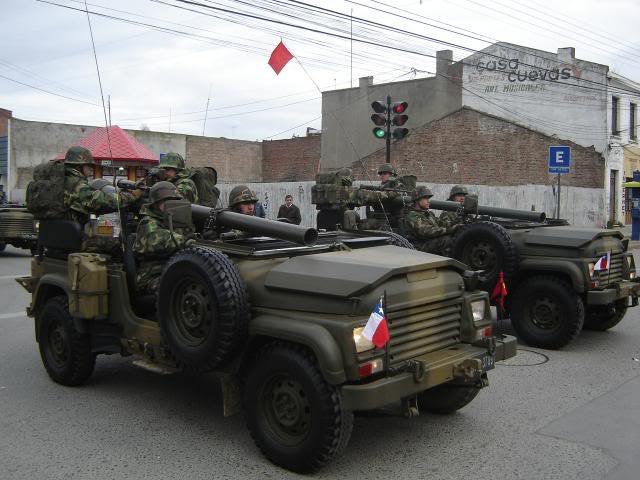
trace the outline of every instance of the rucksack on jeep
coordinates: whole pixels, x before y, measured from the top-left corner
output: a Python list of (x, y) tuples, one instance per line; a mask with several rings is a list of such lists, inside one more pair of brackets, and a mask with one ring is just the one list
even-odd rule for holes
[(33, 214), (35, 219), (48, 219), (63, 218), (68, 209), (65, 205), (64, 199), (65, 177), (65, 167), (63, 162), (59, 161), (50, 161), (35, 167), (32, 181), (28, 184), (26, 192), (26, 201), (28, 211)]
[(203, 167), (188, 168), (188, 172), (189, 178), (195, 183), (198, 196), (198, 204), (212, 208), (216, 207), (217, 202), (220, 195), (219, 189), (215, 186), (217, 183), (217, 171), (212, 167)]

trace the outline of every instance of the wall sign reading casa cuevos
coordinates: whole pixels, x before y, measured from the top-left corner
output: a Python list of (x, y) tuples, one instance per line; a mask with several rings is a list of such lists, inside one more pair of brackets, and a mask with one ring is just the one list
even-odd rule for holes
[(481, 73), (486, 72), (499, 72), (504, 73), (503, 77), (510, 82), (543, 81), (567, 80), (573, 77), (580, 78), (580, 70), (576, 67), (571, 65), (565, 66), (557, 66), (550, 68), (543, 66), (535, 68), (528, 64), (523, 65), (519, 59), (515, 58), (509, 59), (494, 59), (486, 61), (478, 61), (475, 66), (476, 70)]

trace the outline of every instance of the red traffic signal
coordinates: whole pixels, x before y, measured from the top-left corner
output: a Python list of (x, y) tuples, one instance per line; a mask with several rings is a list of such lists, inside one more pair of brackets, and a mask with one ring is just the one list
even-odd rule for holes
[(408, 115), (395, 115), (392, 120), (393, 125), (397, 126), (401, 126), (405, 124), (408, 119)]
[(384, 115), (380, 114), (371, 114), (371, 119), (375, 125), (381, 126), (386, 124), (386, 118)]
[(408, 103), (403, 101), (404, 102), (397, 102), (393, 104), (392, 108), (392, 112), (395, 114), (400, 114), (404, 113), (407, 109), (408, 107)]
[(378, 101), (374, 101), (371, 105), (373, 109), (376, 113), (382, 114), (387, 112), (387, 108), (385, 104), (382, 102)]

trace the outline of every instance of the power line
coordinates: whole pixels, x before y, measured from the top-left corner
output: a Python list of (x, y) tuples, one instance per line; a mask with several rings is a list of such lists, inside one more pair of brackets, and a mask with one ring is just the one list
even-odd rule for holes
[(34, 89), (42, 92), (47, 94), (63, 98), (77, 102), (94, 106), (99, 107), (99, 105), (95, 103), (75, 98), (60, 94), (23, 82), (14, 79), (0, 74), (0, 78)]

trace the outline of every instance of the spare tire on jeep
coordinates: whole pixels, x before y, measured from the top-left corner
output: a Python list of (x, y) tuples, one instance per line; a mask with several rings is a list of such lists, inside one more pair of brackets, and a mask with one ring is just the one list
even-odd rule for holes
[(195, 246), (178, 252), (170, 259), (162, 274), (158, 294), (157, 310), (161, 333), (171, 353), (179, 364), (190, 370), (207, 371), (223, 365), (241, 346), (246, 337), (250, 310), (246, 286), (234, 264), (221, 252), (213, 248), (202, 246)]
[(518, 265), (518, 257), (517, 250), (507, 230), (497, 223), (486, 221), (481, 221), (464, 225), (454, 236), (451, 256), (467, 265), (473, 270), (483, 270), (485, 279), (478, 287), (488, 292), (494, 287), (497, 281), (499, 272), (504, 272), (505, 277), (508, 281), (516, 272)]

